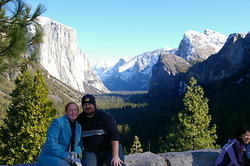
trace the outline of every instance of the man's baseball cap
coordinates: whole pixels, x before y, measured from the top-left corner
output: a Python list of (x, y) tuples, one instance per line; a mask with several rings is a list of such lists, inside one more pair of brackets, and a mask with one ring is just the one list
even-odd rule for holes
[(85, 103), (93, 104), (95, 107), (96, 105), (95, 97), (93, 95), (87, 94), (83, 96), (81, 102), (83, 106)]

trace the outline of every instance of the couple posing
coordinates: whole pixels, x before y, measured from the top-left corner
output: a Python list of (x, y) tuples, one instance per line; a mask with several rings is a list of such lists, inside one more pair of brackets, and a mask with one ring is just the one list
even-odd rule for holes
[(88, 94), (83, 96), (81, 101), (83, 109), (83, 111), (79, 116), (79, 109), (77, 104), (73, 102), (68, 103), (65, 107), (65, 115), (61, 117), (54, 120), (48, 130), (47, 135), (46, 141), (41, 150), (38, 160), (37, 165), (40, 166), (81, 166), (83, 163), (83, 166), (101, 166), (106, 163), (109, 166), (124, 166), (124, 156), (122, 148), (119, 143), (119, 137), (116, 123), (113, 117), (109, 114), (103, 111), (96, 109), (96, 104), (94, 96)]

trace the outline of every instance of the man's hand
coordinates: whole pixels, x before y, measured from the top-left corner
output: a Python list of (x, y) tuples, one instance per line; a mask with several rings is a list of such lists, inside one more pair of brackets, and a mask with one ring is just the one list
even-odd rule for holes
[(118, 156), (113, 156), (112, 160), (111, 161), (111, 165), (114, 166), (122, 166), (123, 164), (123, 163)]

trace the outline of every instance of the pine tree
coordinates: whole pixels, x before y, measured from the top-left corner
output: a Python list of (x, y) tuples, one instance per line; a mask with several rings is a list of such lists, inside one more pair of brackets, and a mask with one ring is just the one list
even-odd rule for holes
[(35, 161), (38, 155), (41, 145), (44, 143), (46, 134), (47, 128), (50, 122), (55, 115), (55, 111), (52, 107), (52, 102), (48, 98), (48, 90), (44, 79), (42, 75), (39, 71), (33, 76), (27, 71), (23, 71), (17, 78), (15, 82), (16, 87), (11, 94), (12, 99), (11, 104), (6, 112), (6, 117), (3, 125), (0, 129), (0, 138), (1, 142), (0, 153), (0, 161), (5, 163), (0, 163), (0, 164), (4, 164), (13, 165), (17, 163), (22, 163), (31, 162)]
[[(37, 23), (37, 17), (41, 15), (45, 10), (44, 6), (40, 4), (34, 11), (35, 12), (31, 13), (31, 9), (28, 4), (27, 4), (22, 0), (1, 0), (0, 3), (0, 72), (8, 71), (10, 72), (18, 69), (25, 64), (36, 59), (38, 45), (42, 40), (42, 36), (43, 34), (41, 26)], [(34, 34), (29, 33), (28, 28), (30, 28), (30, 24), (34, 26)], [(27, 56), (28, 51), (30, 55)]]
[(143, 151), (141, 144), (138, 137), (136, 136), (135, 135), (133, 144), (130, 150), (130, 154), (137, 153), (142, 153)]
[(178, 151), (193, 150), (207, 148), (214, 148), (216, 147), (215, 143), (217, 138), (216, 131), (216, 125), (210, 125), (211, 119), (211, 115), (209, 115), (208, 99), (204, 97), (204, 92), (201, 86), (197, 85), (197, 81), (195, 78), (191, 78), (187, 87), (187, 90), (183, 99), (184, 108), (177, 116), (172, 118), (172, 126), (169, 133), (167, 137), (167, 145), (169, 151)]

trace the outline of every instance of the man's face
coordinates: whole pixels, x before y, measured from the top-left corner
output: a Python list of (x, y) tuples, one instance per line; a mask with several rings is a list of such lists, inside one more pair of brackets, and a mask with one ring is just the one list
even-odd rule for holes
[(83, 106), (83, 110), (87, 115), (91, 115), (94, 114), (95, 110), (95, 106), (93, 104), (89, 103), (84, 103)]

